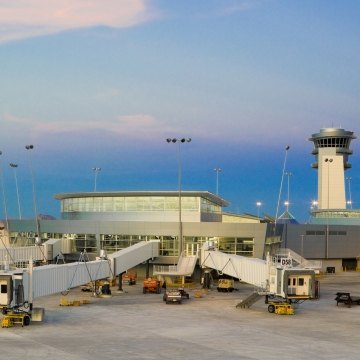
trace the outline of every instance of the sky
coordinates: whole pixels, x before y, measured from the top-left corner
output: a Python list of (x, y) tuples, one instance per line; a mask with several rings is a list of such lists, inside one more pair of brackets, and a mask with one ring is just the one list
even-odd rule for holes
[[(360, 136), (360, 21), (360, 2), (356, 0), (309, 0), (295, 1), (273, 0), (63, 0), (0, 0), (0, 139), (2, 186), (9, 218), (19, 218), (19, 203), (22, 218), (32, 218), (36, 212), (60, 217), (60, 204), (53, 195), (66, 192), (94, 191), (95, 179), (94, 167), (100, 167), (96, 182), (97, 191), (152, 190), (178, 190), (178, 159), (182, 167), (181, 189), (216, 192), (217, 178), (215, 168), (221, 168), (218, 178), (219, 195), (231, 203), (225, 211), (275, 216), (283, 212), (285, 199), (290, 201), (289, 211), (300, 221), (308, 221), (311, 201), (317, 198), (317, 171), (311, 168), (313, 144), (307, 139), (322, 128), (339, 126)], [(347, 197), (351, 196), (354, 208), (360, 207), (360, 155), (359, 140), (353, 140), (351, 148), (354, 152), (349, 160), (354, 167), (345, 173), (351, 180), (346, 183)], [(165, 138), (192, 138), (192, 141), (180, 145), (166, 142)], [(287, 176), (282, 182), (285, 158)], [(5, 217), (4, 206), (0, 206), (0, 217)], [(9, 167), (10, 162), (18, 165), (16, 169)], [(32, 151), (24, 148), (29, 144), (33, 145)]]

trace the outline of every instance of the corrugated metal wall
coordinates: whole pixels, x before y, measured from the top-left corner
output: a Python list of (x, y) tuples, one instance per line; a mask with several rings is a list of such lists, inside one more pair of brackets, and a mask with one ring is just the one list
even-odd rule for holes
[(37, 267), (33, 269), (33, 298), (62, 292), (75, 287), (86, 284), (92, 280), (96, 280), (111, 277), (110, 262), (107, 260), (97, 260), (95, 261), (83, 262), (58, 265), (49, 265)]
[(103, 279), (108, 278), (121, 273), (151, 258), (156, 258), (159, 254), (159, 242), (155, 241), (149, 242), (141, 242), (113, 254), (112, 253), (108, 260), (100, 260), (85, 262), (81, 262), (58, 265), (47, 265), (33, 268), (33, 298), (53, 294), (59, 293), (78, 286), (83, 285), (93, 280)]
[(204, 251), (204, 258), (201, 264), (202, 266), (218, 270), (219, 272), (233, 277), (245, 282), (261, 288), (265, 288), (268, 275), (267, 263), (264, 260), (244, 257), (236, 255), (228, 254), (216, 250), (214, 251)]
[(144, 242), (144, 241), (119, 251), (111, 254), (109, 257), (112, 260), (114, 272), (114, 275), (118, 275), (127, 270), (149, 259), (159, 256), (159, 241), (154, 241)]
[(8, 247), (7, 249), (3, 248), (0, 249), (0, 260), (1, 262), (5, 261), (12, 262), (12, 261), (17, 262), (23, 261), (24, 262), (28, 262), (30, 258), (34, 260), (44, 260), (44, 251), (43, 246), (28, 246), (26, 247)]

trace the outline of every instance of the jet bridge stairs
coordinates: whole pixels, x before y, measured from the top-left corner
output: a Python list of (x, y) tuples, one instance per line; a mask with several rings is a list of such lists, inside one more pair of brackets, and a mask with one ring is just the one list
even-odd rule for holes
[(190, 255), (186, 253), (182, 253), (178, 260), (177, 265), (154, 265), (153, 270), (153, 275), (157, 276), (170, 277), (178, 276), (179, 277), (189, 277), (193, 274), (198, 258), (197, 254), (193, 255)]

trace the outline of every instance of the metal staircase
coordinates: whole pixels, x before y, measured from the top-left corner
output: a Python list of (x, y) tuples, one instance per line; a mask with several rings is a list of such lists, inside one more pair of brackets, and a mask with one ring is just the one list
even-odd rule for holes
[[(309, 260), (304, 258), (293, 250), (286, 248), (279, 248), (276, 254), (277, 257), (286, 257), (290, 258), (303, 268), (310, 269), (321, 269), (322, 267), (322, 261), (320, 260)], [(297, 266), (294, 263), (293, 266)]]
[(239, 302), (236, 306), (236, 308), (248, 308), (255, 303), (264, 295), (258, 292), (253, 292), (247, 297)]
[(193, 274), (196, 264), (198, 257), (199, 256), (195, 255), (185, 256), (183, 253), (179, 258), (177, 265), (164, 266), (162, 265), (153, 265), (153, 275), (172, 276), (190, 276)]

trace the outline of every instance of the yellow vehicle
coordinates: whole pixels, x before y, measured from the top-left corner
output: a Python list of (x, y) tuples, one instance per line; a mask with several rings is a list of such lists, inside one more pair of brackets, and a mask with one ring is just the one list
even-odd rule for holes
[(17, 311), (3, 309), (2, 311), (3, 313), (3, 317), (1, 321), (1, 327), (7, 327), (5, 328), (11, 327), (16, 323), (21, 325), (22, 327), (30, 325), (31, 318), (30, 314), (24, 311), (17, 310)]
[(281, 315), (293, 315), (294, 313), (294, 309), (292, 305), (290, 303), (286, 302), (269, 302), (268, 309), (269, 312)]
[(218, 292), (232, 292), (234, 289), (234, 281), (235, 280), (231, 279), (222, 278), (218, 280), (218, 284), (217, 288)]

